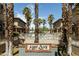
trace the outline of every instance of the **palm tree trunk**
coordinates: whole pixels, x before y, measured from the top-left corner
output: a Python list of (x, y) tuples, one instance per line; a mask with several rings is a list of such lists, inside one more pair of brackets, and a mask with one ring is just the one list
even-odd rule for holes
[(7, 21), (7, 4), (3, 3), (3, 7), (4, 13), (3, 11), (4, 18), (5, 30), (5, 37), (6, 43), (5, 41), (6, 47), (6, 52), (5, 52), (7, 56), (8, 54), (9, 50), (8, 52), (9, 48), (8, 45), (9, 47), (8, 37), (8, 33), (7, 26), (8, 28)]
[(7, 11), (8, 9), (8, 33), (9, 31), (8, 36), (9, 48), (9, 55), (12, 55), (12, 44), (13, 36), (12, 38), (13, 33), (13, 29), (14, 21), (14, 14), (13, 7), (14, 9), (13, 3), (10, 3), (6, 6), (8, 6)]
[[(62, 19), (63, 17), (62, 24), (63, 22), (62, 31), (62, 36), (61, 40), (63, 41), (64, 45), (63, 45), (65, 48), (64, 47), (65, 51), (64, 53), (68, 54), (67, 53), (67, 47), (68, 43), (67, 39), (67, 35), (66, 22), (67, 18), (66, 14), (67, 16), (67, 11), (66, 4), (64, 2), (62, 5)], [(62, 54), (63, 54), (63, 53), (62, 52)]]
[(68, 29), (68, 32), (67, 30), (68, 34), (67, 33), (68, 36), (68, 52), (67, 50), (68, 55), (70, 55), (71, 57), (72, 51), (72, 4), (68, 4), (68, 27), (67, 25)]
[(50, 35), (52, 32), (52, 24), (50, 24)]
[[(34, 43), (39, 43), (39, 31), (38, 26), (38, 22), (36, 22), (35, 25), (35, 39)], [(38, 18), (38, 3), (35, 3), (35, 20), (39, 19)]]

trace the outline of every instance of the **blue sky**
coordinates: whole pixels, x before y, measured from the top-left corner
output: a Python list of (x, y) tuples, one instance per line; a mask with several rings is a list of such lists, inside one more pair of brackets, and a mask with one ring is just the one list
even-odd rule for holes
[[(61, 19), (62, 13), (62, 4), (60, 3), (39, 3), (39, 8), (38, 6), (39, 10), (39, 17), (42, 18), (46, 19), (47, 20), (49, 14), (53, 14), (55, 19), (54, 20), (54, 21), (59, 19), (60, 17)], [(14, 6), (14, 12), (15, 16), (16, 16), (20, 18), (25, 21), (25, 18), (22, 12), (23, 8), (25, 7), (29, 7), (31, 10), (32, 18), (36, 17), (35, 16), (34, 8), (34, 4), (32, 3), (15, 3)]]

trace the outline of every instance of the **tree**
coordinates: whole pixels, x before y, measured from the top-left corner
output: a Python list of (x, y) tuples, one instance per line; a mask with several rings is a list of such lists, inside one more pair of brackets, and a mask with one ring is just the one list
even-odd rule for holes
[(43, 29), (44, 29), (46, 22), (45, 18), (44, 20), (43, 18)]
[(42, 27), (39, 28), (39, 32), (42, 33), (46, 33), (43, 31), (48, 31), (48, 29), (45, 25), (42, 29)]
[[(38, 24), (39, 26), (38, 22), (35, 22), (35, 39), (34, 43), (39, 43), (39, 31)], [(35, 3), (35, 21), (39, 20), (38, 19), (38, 3)]]
[(31, 10), (27, 7), (26, 6), (23, 10), (23, 14), (25, 15), (26, 21), (27, 22), (26, 25), (26, 30), (28, 34), (30, 29), (29, 26), (30, 26), (32, 17), (31, 16)]
[(65, 48), (65, 52), (63, 52), (67, 55), (71, 55), (71, 48), (72, 44), (71, 46), (72, 40), (72, 4), (70, 2), (68, 5), (68, 10), (67, 8), (67, 4), (63, 3), (62, 6), (63, 4), (62, 9), (62, 15), (63, 21), (63, 25), (62, 32), (63, 30), (62, 34), (63, 32), (62, 36), (63, 42), (66, 44), (63, 46), (67, 46)]
[(59, 40), (60, 43), (58, 47), (58, 51), (59, 53), (59, 49), (62, 53), (62, 55), (67, 55), (67, 47), (68, 43), (67, 38), (67, 31), (66, 26), (67, 14), (67, 6), (64, 2), (62, 5), (62, 19), (63, 17), (62, 24), (63, 22), (62, 31), (62, 36), (60, 42)]
[(12, 43), (13, 38), (12, 35), (13, 37), (13, 32), (14, 20), (14, 8), (13, 10), (14, 6), (13, 3), (8, 3), (7, 6), (7, 8), (8, 6), (7, 11), (8, 16), (7, 23), (8, 28), (7, 26), (8, 32), (8, 36), (9, 48), (9, 55), (12, 55), (12, 46), (13, 48)]
[(3, 11), (4, 19), (4, 23), (5, 27), (4, 25), (5, 34), (6, 46), (6, 52), (7, 56), (9, 51), (7, 50), (9, 50), (9, 46), (8, 35), (8, 31), (7, 26), (8, 28), (7, 22), (8, 18), (7, 20), (7, 4), (3, 3), (3, 7), (4, 13)]
[(51, 13), (48, 17), (48, 21), (50, 28), (50, 33), (52, 33), (52, 23), (54, 18), (52, 14)]
[(72, 51), (72, 5), (74, 4), (70, 3), (68, 5), (68, 19), (66, 20), (68, 20), (67, 24), (68, 22), (67, 26), (68, 24), (67, 29), (68, 27), (68, 32), (67, 30), (68, 34), (67, 32), (68, 38), (68, 52), (67, 50), (68, 55), (72, 56), (71, 55)]
[(34, 23), (38, 23), (39, 27), (43, 22), (44, 21), (40, 18), (36, 19), (38, 20), (34, 19), (33, 23), (36, 24)]

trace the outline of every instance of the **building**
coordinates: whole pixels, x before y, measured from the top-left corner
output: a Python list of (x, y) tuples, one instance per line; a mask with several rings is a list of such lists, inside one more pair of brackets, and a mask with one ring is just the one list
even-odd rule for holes
[(15, 17), (14, 20), (14, 31), (21, 33), (25, 33), (25, 29), (26, 23), (22, 20), (19, 18)]
[(60, 32), (62, 27), (62, 19), (63, 18), (59, 19), (53, 23), (53, 26), (54, 32)]

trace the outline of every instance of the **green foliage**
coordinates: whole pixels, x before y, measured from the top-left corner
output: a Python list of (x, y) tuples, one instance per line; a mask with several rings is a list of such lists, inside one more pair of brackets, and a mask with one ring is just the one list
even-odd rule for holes
[(44, 33), (44, 31), (48, 31), (49, 30), (45, 25), (43, 28), (39, 28), (40, 33)]
[(46, 20), (44, 18), (43, 20), (43, 25), (47, 24), (46, 23)]
[(26, 14), (31, 13), (29, 8), (27, 7), (26, 6), (23, 10), (23, 14)]
[(52, 24), (54, 18), (52, 14), (51, 13), (48, 17), (48, 23), (51, 24)]
[(27, 24), (26, 22), (27, 26), (27, 33), (29, 33), (30, 28), (29, 27), (31, 23), (32, 20), (30, 19), (32, 19), (31, 14), (31, 10), (27, 7), (26, 6), (23, 10), (23, 14), (25, 15), (26, 20)]
[(49, 30), (45, 25), (43, 28), (43, 31), (48, 31)]
[(33, 23), (35, 24), (36, 23), (40, 24), (39, 25), (43, 23), (43, 20), (40, 18), (36, 19), (34, 19)]
[(32, 19), (31, 14), (31, 10), (27, 7), (26, 6), (23, 10), (23, 14), (26, 16), (24, 17), (28, 19), (26, 20)]

